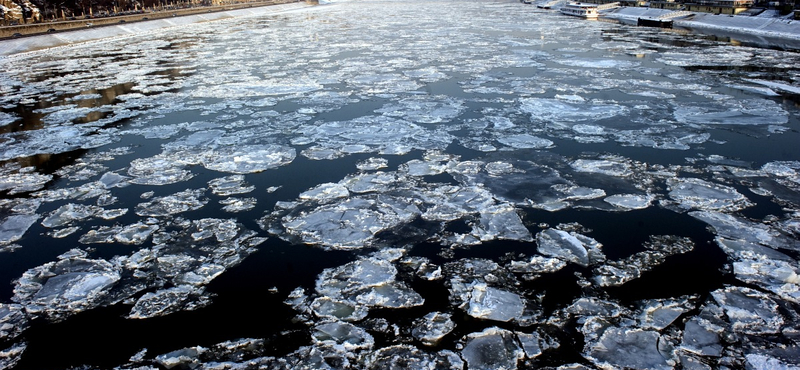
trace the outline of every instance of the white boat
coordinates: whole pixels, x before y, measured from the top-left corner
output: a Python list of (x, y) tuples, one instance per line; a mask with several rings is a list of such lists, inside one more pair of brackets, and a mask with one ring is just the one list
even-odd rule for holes
[(598, 19), (598, 9), (597, 4), (587, 4), (575, 2), (569, 2), (560, 9), (560, 11), (562, 14), (580, 17), (590, 19)]

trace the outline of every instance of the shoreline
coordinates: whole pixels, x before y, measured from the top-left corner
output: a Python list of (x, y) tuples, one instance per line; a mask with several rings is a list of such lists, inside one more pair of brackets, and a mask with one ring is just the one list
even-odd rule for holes
[[(278, 0), (254, 6), (251, 2), (250, 6), (236, 9), (227, 9), (211, 12), (207, 9), (191, 14), (176, 16), (169, 14), (159, 19), (147, 19), (152, 17), (151, 13), (135, 15), (136, 21), (129, 21), (121, 22), (121, 17), (114, 17), (104, 18), (101, 20), (109, 20), (108, 24), (77, 28), (51, 33), (37, 33), (17, 38), (0, 39), (0, 58), (28, 52), (116, 37), (131, 36), (150, 31), (173, 27), (235, 18), (247, 16), (256, 16), (313, 6), (312, 4), (305, 2)], [(86, 24), (86, 21), (79, 21), (78, 23)], [(52, 24), (44, 24), (48, 27)], [(140, 19), (145, 16), (145, 20)]]

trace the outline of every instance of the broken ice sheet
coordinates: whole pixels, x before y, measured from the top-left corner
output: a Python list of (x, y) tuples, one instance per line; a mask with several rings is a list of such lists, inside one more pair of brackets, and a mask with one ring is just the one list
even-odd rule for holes
[(492, 327), (479, 332), (469, 334), (463, 339), (465, 343), (464, 347), (460, 353), (465, 360), (469, 369), (491, 370), (502, 369), (512, 370), (517, 369), (519, 360), (523, 359), (525, 355), (523, 349), (519, 346), (516, 336), (510, 331), (496, 327)]
[(788, 113), (775, 101), (768, 99), (718, 99), (713, 102), (708, 102), (702, 105), (675, 104), (674, 116), (677, 121), (686, 124), (722, 125), (782, 125), (788, 122)]
[(396, 280), (397, 268), (389, 261), (373, 257), (366, 259), (358, 260), (336, 268), (324, 270), (318, 277), (316, 285), (316, 292), (322, 296), (347, 303), (354, 307), (354, 311), (358, 310), (358, 306), (369, 307), (400, 308), (419, 306), (424, 303), (424, 299), (404, 283)]
[(669, 197), (679, 203), (680, 208), (689, 209), (696, 209), (714, 211), (731, 212), (740, 210), (754, 205), (746, 197), (731, 187), (713, 183), (703, 180), (695, 178), (676, 178), (666, 180), (670, 190)]
[(252, 192), (256, 187), (246, 183), (244, 175), (232, 175), (224, 177), (210, 180), (208, 184), (213, 194), (221, 196), (228, 196), (238, 194), (242, 194)]
[(54, 320), (60, 320), (71, 314), (94, 308), (105, 303), (105, 297), (113, 286), (121, 279), (120, 268), (104, 260), (98, 259), (88, 259), (81, 257), (69, 257), (55, 262), (51, 262), (28, 270), (16, 281), (13, 300), (23, 305), (29, 314), (46, 316)]
[(644, 273), (659, 265), (665, 261), (668, 257), (679, 254), (683, 254), (693, 250), (695, 245), (690, 238), (667, 235), (650, 236), (648, 241), (644, 243), (645, 250), (629, 256), (621, 260), (607, 261), (603, 264), (595, 267), (593, 280), (597, 285), (605, 287), (612, 286), (619, 286), (638, 278)]
[(98, 217), (106, 219), (113, 219), (125, 214), (129, 210), (125, 209), (107, 210), (101, 207), (71, 203), (60, 207), (48, 215), (41, 223), (44, 227), (55, 228), (70, 225), (75, 222), (79, 222), (92, 217)]
[(22, 238), (29, 228), (39, 219), (39, 215), (12, 215), (5, 218), (0, 224), (0, 246), (4, 246), (15, 242)]
[(311, 336), (315, 342), (330, 343), (342, 346), (345, 350), (349, 351), (372, 348), (374, 344), (374, 338), (362, 328), (343, 322), (331, 321), (333, 322), (322, 323), (315, 326)]
[(357, 166), (358, 169), (364, 171), (377, 170), (388, 167), (388, 160), (384, 158), (373, 157), (358, 163)]
[(525, 308), (525, 300), (517, 294), (500, 289), (487, 286), (486, 284), (480, 283), (472, 286), (472, 290), (470, 294), (470, 299), (466, 308), (466, 313), (471, 316), (480, 319), (484, 319), (507, 322), (521, 317)]
[(179, 311), (189, 311), (204, 307), (210, 303), (210, 299), (204, 289), (205, 288), (192, 286), (181, 285), (172, 288), (162, 289), (152, 293), (147, 293), (138, 299), (127, 317), (133, 319), (143, 319), (162, 316)]
[(132, 176), (131, 183), (143, 185), (166, 185), (186, 181), (194, 177), (191, 171), (185, 169), (185, 165), (165, 154), (161, 154), (154, 157), (146, 158), (138, 158), (132, 161), (128, 170), (128, 174)]
[(15, 338), (28, 328), (28, 317), (24, 310), (24, 306), (17, 304), (8, 304), (0, 303), (0, 341), (6, 342)]
[(18, 168), (17, 166), (10, 165), (6, 165), (0, 168), (0, 192), (7, 191), (11, 195), (39, 190), (43, 188), (45, 184), (53, 180), (53, 176), (37, 173), (33, 167)]
[(223, 199), (218, 202), (225, 206), (221, 208), (223, 211), (233, 213), (242, 212), (251, 210), (255, 208), (257, 204), (257, 198), (247, 197), (249, 198), (242, 198), (230, 197), (232, 198)]
[(603, 245), (592, 238), (573, 232), (568, 232), (556, 229), (546, 229), (537, 234), (536, 238), (537, 244), (537, 251), (546, 256), (559, 258), (565, 261), (575, 263), (583, 266), (587, 266), (599, 263), (605, 260), (605, 256), (601, 249)]
[(587, 344), (586, 356), (602, 367), (668, 370), (673, 369), (674, 362), (668, 352), (661, 350), (660, 335), (657, 331), (652, 331), (637, 329), (612, 327), (604, 331), (596, 343)]
[(766, 294), (753, 289), (741, 287), (727, 287), (711, 292), (711, 296), (723, 310), (730, 322), (734, 332), (756, 335), (763, 334), (778, 334), (786, 321), (780, 312), (778, 304)]
[(135, 210), (136, 214), (140, 216), (166, 216), (198, 209), (203, 207), (209, 201), (204, 196), (206, 189), (202, 188), (200, 189), (189, 189), (167, 196), (155, 198), (151, 201), (138, 204)]
[(245, 174), (261, 172), (270, 169), (286, 165), (292, 162), (296, 155), (294, 148), (277, 145), (266, 145), (245, 145), (227, 146), (207, 151), (201, 154), (201, 161), (204, 167), (208, 169), (223, 172), (238, 174)]
[(632, 210), (645, 209), (649, 207), (655, 198), (655, 196), (649, 194), (645, 195), (635, 194), (615, 194), (602, 199), (606, 202), (622, 210)]
[(412, 336), (427, 346), (435, 346), (448, 334), (454, 329), (456, 325), (451, 319), (451, 315), (446, 313), (438, 312), (432, 312), (427, 314), (423, 317), (414, 321), (412, 332)]
[(324, 205), (300, 214), (292, 214), (283, 218), (282, 223), (289, 235), (294, 235), (302, 239), (306, 243), (319, 245), (326, 248), (347, 250), (363, 248), (376, 241), (374, 236), (379, 232), (393, 228), (409, 222), (421, 212), (412, 204), (407, 204), (403, 199), (394, 199), (387, 196), (353, 197), (334, 204)]
[(374, 112), (390, 117), (399, 117), (413, 122), (427, 124), (441, 123), (450, 121), (454, 119), (463, 112), (466, 108), (463, 102), (454, 98), (445, 96), (426, 96), (401, 99), (395, 103), (388, 104)]
[(520, 99), (522, 111), (529, 114), (532, 121), (541, 122), (576, 122), (595, 121), (625, 114), (627, 110), (625, 106), (588, 102), (573, 102), (569, 103), (556, 99), (530, 98)]
[(517, 135), (501, 136), (497, 140), (501, 143), (515, 149), (539, 149), (552, 148), (555, 144), (550, 140), (527, 134), (515, 134)]
[(124, 244), (128, 244), (139, 245), (143, 243), (155, 232), (160, 229), (158, 225), (151, 225), (143, 222), (140, 222), (125, 226), (115, 226), (111, 227), (103, 226), (95, 230), (91, 230), (79, 238), (79, 242), (84, 244), (101, 243), (111, 243), (116, 242)]

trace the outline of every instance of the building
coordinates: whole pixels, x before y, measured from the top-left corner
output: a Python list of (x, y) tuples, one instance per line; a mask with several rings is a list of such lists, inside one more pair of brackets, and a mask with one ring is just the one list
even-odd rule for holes
[(694, 2), (690, 2), (683, 4), (687, 11), (734, 15), (745, 11), (754, 5), (754, 0), (699, 0)]

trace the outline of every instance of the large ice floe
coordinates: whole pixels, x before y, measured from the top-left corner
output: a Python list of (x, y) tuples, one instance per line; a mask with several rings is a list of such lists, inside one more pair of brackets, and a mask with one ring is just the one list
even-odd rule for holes
[[(136, 369), (715, 369), (746, 370), (800, 368), (800, 178), (797, 52), (738, 45), (695, 35), (608, 22), (586, 22), (515, 2), (430, 0), (384, 2), (333, 2), (315, 7), (293, 4), (273, 6), (275, 12), (191, 25), (174, 16), (170, 30), (151, 29), (145, 21), (120, 25), (134, 34), (81, 44), (81, 32), (57, 34), (75, 45), (0, 57), (0, 278), (0, 370), (93, 368)], [(97, 36), (103, 28), (85, 30)]]

